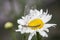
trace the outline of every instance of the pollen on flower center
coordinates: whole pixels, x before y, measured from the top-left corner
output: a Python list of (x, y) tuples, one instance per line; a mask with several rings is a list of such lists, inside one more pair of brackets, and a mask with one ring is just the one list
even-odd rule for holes
[(28, 24), (28, 25), (32, 30), (36, 30), (42, 28), (44, 24), (42, 20), (38, 18), (31, 20)]

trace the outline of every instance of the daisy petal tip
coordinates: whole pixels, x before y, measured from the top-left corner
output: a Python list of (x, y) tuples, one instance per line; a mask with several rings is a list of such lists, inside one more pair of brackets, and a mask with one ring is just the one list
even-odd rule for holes
[(18, 30), (14, 30), (17, 32), (18, 32)]
[(46, 32), (49, 32), (49, 29), (45, 29)]
[(46, 31), (49, 32), (49, 31), (50, 30)]
[(30, 13), (33, 13), (35, 11), (31, 9), (30, 8)]
[(21, 32), (21, 34), (24, 34), (24, 32)]
[(16, 30), (14, 31), (19, 32), (21, 30)]
[(19, 20), (17, 20), (17, 23), (19, 23)]
[(40, 12), (43, 12), (43, 9), (41, 9)]
[(48, 9), (47, 8), (45, 14), (49, 13), (48, 12)]
[(53, 24), (53, 27), (57, 26), (57, 24)]
[(40, 10), (43, 11), (43, 9)]
[(48, 35), (44, 35), (46, 36), (42, 36), (44, 37), (48, 37)]
[(29, 36), (28, 40), (31, 40), (34, 35), (34, 33), (31, 33)]
[(47, 37), (48, 37), (48, 35), (44, 36)]
[(47, 32), (49, 32), (49, 29), (47, 29)]
[(46, 37), (48, 37), (48, 35), (43, 36)]
[(22, 16), (22, 19), (26, 18)]

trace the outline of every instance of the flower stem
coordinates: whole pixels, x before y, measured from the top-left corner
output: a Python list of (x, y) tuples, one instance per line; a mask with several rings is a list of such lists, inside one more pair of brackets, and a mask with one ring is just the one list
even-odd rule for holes
[(13, 40), (17, 40), (16, 37), (15, 32), (13, 30), (9, 30), (13, 39)]
[(22, 39), (25, 40), (27, 40), (28, 36), (27, 38), (28, 34), (27, 35), (26, 33), (22, 35)]
[(42, 40), (42, 39), (41, 35), (37, 32), (36, 31), (37, 37), (36, 35), (37, 39), (38, 40)]

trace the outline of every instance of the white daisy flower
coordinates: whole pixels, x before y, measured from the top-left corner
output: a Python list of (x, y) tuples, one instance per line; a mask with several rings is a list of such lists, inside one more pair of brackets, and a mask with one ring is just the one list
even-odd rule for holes
[[(52, 17), (52, 15), (46, 13), (48, 13), (48, 10), (46, 10), (46, 12), (43, 12), (43, 10), (42, 9), (39, 11), (37, 9), (34, 9), (34, 10), (31, 9), (30, 11), (29, 14), (23, 17), (22, 17), (22, 19), (20, 19), (17, 21), (18, 22), (18, 24), (21, 24), (18, 26), (18, 29), (16, 30), (16, 32), (21, 32), (23, 34), (23, 33), (30, 33), (28, 40), (31, 40), (32, 38), (36, 34), (36, 32), (39, 32), (40, 35), (44, 37), (48, 37), (48, 36), (46, 32), (49, 32), (49, 29), (48, 29), (49, 27), (54, 27), (56, 24), (48, 24), (47, 22), (51, 20)], [(47, 31), (45, 32), (45, 31)]]

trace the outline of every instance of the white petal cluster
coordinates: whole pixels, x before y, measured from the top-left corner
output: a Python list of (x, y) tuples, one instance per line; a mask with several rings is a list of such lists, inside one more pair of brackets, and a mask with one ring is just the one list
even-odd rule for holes
[[(50, 21), (52, 17), (52, 15), (48, 14), (48, 10), (46, 10), (46, 12), (43, 12), (43, 9), (41, 9), (39, 12), (37, 9), (34, 9), (34, 10), (31, 9), (28, 15), (24, 16), (24, 17), (22, 17), (22, 19), (20, 19), (17, 22), (19, 24), (18, 29), (16, 30), (16, 32), (21, 32), (23, 34), (23, 33), (30, 33), (28, 40), (31, 40), (35, 33), (36, 34), (36, 32), (39, 32), (40, 35), (44, 37), (48, 37), (48, 36), (46, 32), (49, 32), (49, 29), (48, 29), (49, 27), (54, 27), (56, 24), (49, 24), (47, 22)], [(41, 29), (38, 29), (38, 30), (33, 30), (30, 28), (29, 27), (26, 27), (21, 25), (28, 25), (28, 21), (30, 21), (36, 18), (40, 18), (44, 22), (44, 26)], [(45, 31), (47, 31), (45, 32)]]

